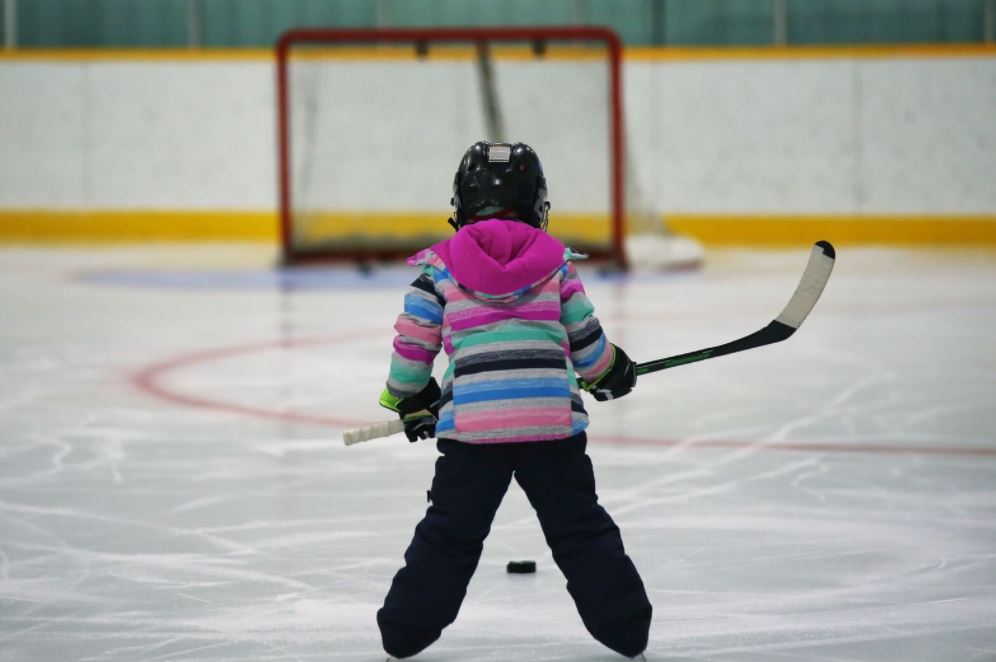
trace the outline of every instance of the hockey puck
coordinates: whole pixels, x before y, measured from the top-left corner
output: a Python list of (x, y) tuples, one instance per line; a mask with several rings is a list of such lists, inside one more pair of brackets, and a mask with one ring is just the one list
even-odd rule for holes
[(506, 567), (507, 573), (514, 574), (527, 574), (536, 572), (536, 562), (531, 560), (527, 561), (509, 561)]

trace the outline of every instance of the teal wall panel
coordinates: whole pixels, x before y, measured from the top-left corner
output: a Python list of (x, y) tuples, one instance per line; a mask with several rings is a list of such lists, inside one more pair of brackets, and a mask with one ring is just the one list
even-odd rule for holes
[(415, 2), (402, 0), (389, 0), (384, 4), (389, 24), (397, 26), (415, 26), (426, 27), (435, 25), (444, 26), (469, 25), (475, 26), (486, 25), (564, 24), (572, 22), (572, 9), (575, 0), (547, 0), (540, 2), (533, 0), (505, 0), (498, 2), (491, 0), (420, 0)]
[(20, 46), (54, 47), (58, 46), (79, 47), (114, 46), (122, 47), (133, 46), (164, 47), (185, 45), (188, 41), (186, 10), (187, 0), (151, 0), (147, 2), (132, 0), (31, 0), (27, 2), (17, 2), (18, 20), (18, 40)]
[(662, 6), (654, 0), (589, 0), (586, 7), (588, 23), (611, 26), (626, 43), (636, 45), (648, 45), (655, 42), (659, 32), (655, 27)]
[[(190, 8), (197, 8), (204, 45), (219, 47), (258, 47), (272, 44), (281, 31), (294, 26), (368, 27), (377, 25), (408, 26), (596, 24), (612, 26), (629, 45), (760, 45), (773, 43), (774, 0), (194, 0), (18, 0), (18, 45), (40, 47), (163, 47), (187, 45)], [(788, 41), (794, 44), (977, 42), (983, 40), (983, 0), (789, 0)]]
[(771, 0), (671, 0), (666, 2), (664, 39), (665, 43), (679, 45), (750, 45), (771, 44), (773, 40), (773, 6)]
[(983, 0), (791, 0), (789, 19), (789, 43), (822, 43), (835, 44), (880, 42), (903, 43), (961, 42), (982, 41)]

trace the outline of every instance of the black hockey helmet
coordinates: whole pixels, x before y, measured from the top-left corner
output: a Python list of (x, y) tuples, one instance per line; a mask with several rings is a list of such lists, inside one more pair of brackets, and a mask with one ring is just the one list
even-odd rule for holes
[(546, 230), (548, 208), (546, 182), (538, 156), (531, 147), (523, 143), (492, 143), (481, 141), (471, 146), (463, 156), (454, 178), (452, 204), (455, 212), (450, 222), (457, 229), (475, 221), (490, 218), (502, 218), (519, 220), (542, 230)]

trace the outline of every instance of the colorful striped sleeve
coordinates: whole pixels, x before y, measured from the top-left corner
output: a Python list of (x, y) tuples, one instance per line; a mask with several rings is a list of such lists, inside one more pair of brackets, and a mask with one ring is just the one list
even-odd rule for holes
[(398, 317), (394, 327), (397, 333), (394, 339), (387, 389), (390, 394), (398, 398), (404, 398), (417, 394), (427, 383), (431, 375), (433, 362), (441, 347), (441, 327), (443, 319), (443, 300), (436, 290), (433, 276), (434, 268), (427, 265), (423, 271), (410, 286), (404, 298), (404, 310)]
[(567, 330), (571, 356), (575, 370), (584, 382), (591, 384), (597, 381), (611, 366), (613, 351), (594, 312), (594, 307), (586, 295), (584, 288), (576, 269), (572, 263), (568, 263), (567, 271), (562, 280), (560, 293), (561, 305), (561, 322)]

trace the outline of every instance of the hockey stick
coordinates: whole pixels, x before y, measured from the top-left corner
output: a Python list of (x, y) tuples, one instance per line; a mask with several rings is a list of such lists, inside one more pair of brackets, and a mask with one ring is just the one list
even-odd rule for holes
[(782, 312), (764, 328), (734, 341), (713, 347), (637, 364), (636, 371), (638, 376), (658, 371), (780, 342), (790, 337), (801, 325), (815, 305), (822, 293), (831, 274), (835, 260), (835, 250), (828, 241), (819, 241), (813, 247), (806, 267), (794, 293)]
[(360, 427), (348, 430), (343, 434), (343, 440), (345, 445), (351, 445), (376, 438), (389, 436), (404, 431), (404, 423), (400, 418), (392, 420)]
[[(781, 313), (765, 327), (742, 338), (717, 346), (637, 364), (636, 371), (638, 376), (771, 344), (786, 340), (799, 328), (819, 299), (828, 281), (835, 262), (835, 250), (828, 241), (819, 241), (813, 247), (808, 262), (797, 287), (791, 298)], [(345, 431), (343, 438), (346, 446), (384, 436), (389, 436), (404, 430), (404, 423), (399, 419)]]

